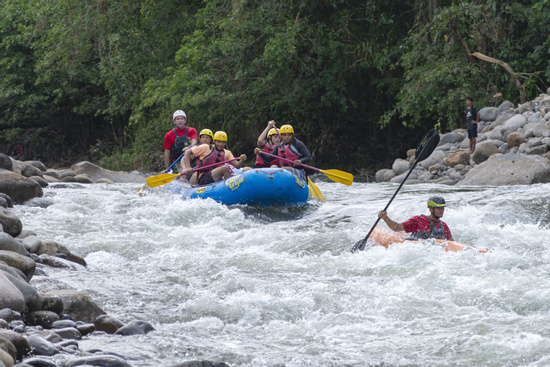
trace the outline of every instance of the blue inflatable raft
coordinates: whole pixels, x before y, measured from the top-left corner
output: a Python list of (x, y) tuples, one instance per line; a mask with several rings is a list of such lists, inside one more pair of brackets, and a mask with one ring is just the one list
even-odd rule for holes
[(263, 206), (272, 206), (276, 205), (287, 206), (301, 206), (306, 204), (309, 196), (308, 184), (287, 170), (278, 168), (263, 168), (250, 170), (235, 175), (225, 180), (203, 186), (191, 186), (185, 181), (173, 179), (172, 184), (166, 185), (168, 189), (182, 195), (182, 199), (192, 199), (197, 198), (204, 199), (209, 198), (226, 205), (243, 204)]

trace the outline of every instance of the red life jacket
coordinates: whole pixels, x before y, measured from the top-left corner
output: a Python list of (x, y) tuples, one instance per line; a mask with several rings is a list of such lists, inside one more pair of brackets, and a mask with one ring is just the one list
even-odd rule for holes
[[(196, 164), (197, 167), (201, 167), (211, 165), (225, 160), (225, 150), (219, 151), (212, 146), (211, 145), (212, 149), (211, 152), (201, 160), (197, 159), (197, 163)], [(221, 164), (217, 165), (209, 168), (204, 171), (199, 171), (201, 172), (205, 172), (213, 169), (219, 166), (221, 166)]]
[[(255, 167), (269, 167), (273, 164), (277, 164), (277, 160), (272, 161), (272, 163), (270, 164), (265, 163), (262, 158), (258, 154), (256, 157)], [(269, 143), (265, 143), (264, 146), (261, 151), (267, 153), (271, 153), (274, 149), (275, 145), (270, 145)]]
[[(280, 143), (278, 146), (278, 156), (289, 160), (294, 161), (301, 158), (302, 156), (295, 147), (291, 144), (292, 140), (290, 144)], [(295, 164), (280, 160), (280, 165), (283, 166), (289, 166), (294, 167), (294, 165)]]

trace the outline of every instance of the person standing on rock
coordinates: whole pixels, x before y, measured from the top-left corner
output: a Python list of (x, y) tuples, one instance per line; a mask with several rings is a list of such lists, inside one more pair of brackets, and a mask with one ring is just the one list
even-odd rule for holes
[(478, 110), (473, 104), (473, 97), (469, 96), (466, 99), (467, 108), (466, 106), (467, 131), (470, 144), (470, 149), (469, 153), (473, 154), (475, 150), (477, 133), (477, 125), (480, 119), (480, 115)]
[[(181, 156), (189, 147), (197, 144), (198, 139), (196, 129), (191, 127), (186, 127), (187, 118), (185, 112), (181, 110), (178, 110), (173, 113), (173, 122), (176, 126), (165, 135), (164, 144), (165, 153), (164, 157), (165, 169), (167, 170), (175, 160)], [(174, 168), (174, 172), (178, 171)]]
[(378, 213), (378, 217), (383, 220), (392, 231), (404, 231), (411, 234), (412, 239), (423, 239), (432, 238), (450, 240), (454, 240), (448, 225), (439, 219), (443, 216), (446, 204), (445, 200), (439, 196), (434, 196), (428, 199), (427, 205), (430, 212), (429, 216), (423, 215), (415, 216), (402, 223), (395, 222), (389, 218), (386, 211), (381, 211)]

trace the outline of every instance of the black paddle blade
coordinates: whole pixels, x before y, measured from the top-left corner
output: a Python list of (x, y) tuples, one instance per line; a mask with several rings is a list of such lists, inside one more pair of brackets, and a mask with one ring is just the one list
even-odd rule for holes
[(430, 156), (438, 145), (440, 140), (439, 134), (436, 129), (432, 129), (427, 132), (421, 140), (416, 150), (415, 155), (415, 162), (419, 162), (424, 160)]

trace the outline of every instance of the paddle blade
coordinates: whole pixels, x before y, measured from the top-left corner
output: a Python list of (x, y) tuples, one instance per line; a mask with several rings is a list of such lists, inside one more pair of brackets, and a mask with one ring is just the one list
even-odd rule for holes
[(175, 178), (180, 176), (180, 174), (169, 174), (165, 173), (147, 178), (146, 182), (149, 187), (155, 187), (163, 185), (171, 181)]
[(326, 199), (319, 188), (308, 178), (308, 184), (310, 196), (321, 201), (322, 202), (326, 202)]
[(416, 163), (424, 160), (430, 156), (438, 145), (440, 140), (439, 134), (436, 129), (432, 129), (426, 133), (418, 145), (415, 153)]
[(353, 180), (353, 175), (349, 173), (338, 170), (332, 169), (328, 169), (330, 170), (318, 170), (332, 180), (343, 184), (349, 186), (352, 184)]

